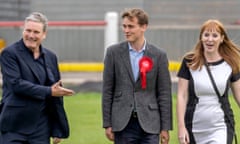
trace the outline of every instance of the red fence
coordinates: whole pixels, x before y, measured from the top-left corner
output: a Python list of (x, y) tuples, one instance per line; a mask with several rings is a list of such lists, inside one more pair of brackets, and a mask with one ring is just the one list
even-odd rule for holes
[[(49, 21), (48, 24), (50, 26), (104, 26), (108, 23), (104, 21)], [(24, 22), (20, 21), (0, 21), (0, 27), (18, 27), (23, 26)]]

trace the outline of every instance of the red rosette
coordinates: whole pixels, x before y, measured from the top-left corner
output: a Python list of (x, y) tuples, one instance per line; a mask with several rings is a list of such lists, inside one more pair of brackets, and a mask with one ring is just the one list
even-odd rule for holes
[(146, 87), (146, 73), (152, 70), (153, 64), (153, 63), (152, 59), (146, 56), (144, 56), (140, 59), (139, 63), (140, 73), (141, 81), (142, 89), (145, 89)]

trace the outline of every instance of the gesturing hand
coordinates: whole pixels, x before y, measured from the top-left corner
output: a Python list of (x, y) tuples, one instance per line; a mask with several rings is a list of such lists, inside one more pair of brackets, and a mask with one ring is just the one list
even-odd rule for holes
[(70, 96), (74, 94), (75, 92), (73, 90), (65, 88), (61, 86), (61, 81), (59, 81), (57, 82), (51, 86), (51, 90), (52, 96), (58, 97), (59, 96)]

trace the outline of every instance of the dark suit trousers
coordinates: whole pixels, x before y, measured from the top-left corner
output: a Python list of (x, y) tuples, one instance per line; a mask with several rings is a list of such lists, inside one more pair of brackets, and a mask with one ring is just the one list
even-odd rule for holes
[(46, 116), (42, 116), (39, 120), (39, 125), (36, 129), (32, 134), (22, 134), (14, 132), (1, 132), (0, 135), (0, 144), (50, 144), (50, 137), (49, 130), (49, 126), (47, 122), (47, 118)]
[(134, 117), (132, 116), (127, 126), (123, 131), (117, 132), (114, 133), (114, 143), (117, 144), (159, 144), (159, 134), (150, 134), (145, 132), (141, 127), (138, 121), (137, 117)]

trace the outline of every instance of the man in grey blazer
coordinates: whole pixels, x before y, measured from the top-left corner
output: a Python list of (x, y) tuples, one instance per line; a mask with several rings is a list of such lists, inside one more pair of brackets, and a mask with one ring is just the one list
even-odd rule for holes
[[(169, 130), (172, 130), (172, 109), (171, 86), (171, 82), (168, 67), (168, 61), (166, 53), (161, 49), (157, 48), (146, 41), (144, 34), (147, 29), (148, 23), (148, 16), (142, 9), (135, 8), (125, 11), (122, 15), (122, 28), (126, 38), (126, 41), (113, 45), (108, 48), (107, 49), (104, 61), (103, 83), (102, 98), (103, 126), (105, 129), (105, 133), (108, 139), (112, 141), (116, 144), (159, 144), (160, 138), (162, 144), (169, 144)], [(144, 65), (150, 66), (147, 71), (144, 71)], [(142, 59), (147, 60), (142, 63)]]

